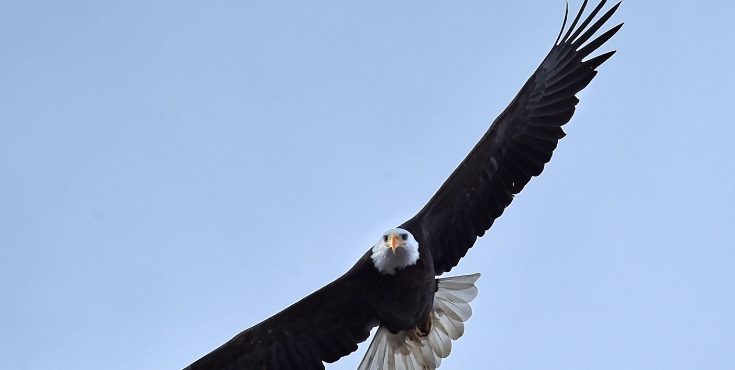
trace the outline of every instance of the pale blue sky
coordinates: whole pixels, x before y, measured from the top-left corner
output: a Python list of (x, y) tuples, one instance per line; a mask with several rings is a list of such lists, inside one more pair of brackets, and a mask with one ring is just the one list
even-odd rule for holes
[[(540, 63), (556, 37), (563, 18), (564, 0), (469, 2), (248, 2), (130, 3), (7, 1), (0, 6), (0, 369), (180, 369), (243, 330), (291, 304), (344, 273), (383, 232), (413, 215), (433, 194)], [(626, 1), (608, 25), (627, 24), (601, 51), (618, 49), (586, 90), (551, 162), (450, 274), (482, 272), (472, 320), (441, 369), (735, 369), (735, 68), (735, 1)], [(327, 369), (355, 369), (367, 344), (357, 352)]]

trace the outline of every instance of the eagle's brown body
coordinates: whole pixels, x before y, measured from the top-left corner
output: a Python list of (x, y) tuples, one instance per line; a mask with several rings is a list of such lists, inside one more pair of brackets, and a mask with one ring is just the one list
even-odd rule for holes
[(564, 36), (560, 32), (559, 37), (547, 56), (510, 104), (493, 123), (470, 153), (417, 215), (399, 227), (412, 233), (418, 243), (419, 257), (415, 264), (396, 270), (394, 275), (380, 273), (374, 265), (369, 250), (347, 273), (328, 285), (268, 319), (242, 332), (226, 343), (189, 366), (189, 370), (324, 369), (324, 362), (331, 363), (356, 350), (358, 344), (367, 339), (373, 327), (380, 325), (395, 333), (425, 324), (437, 289), (436, 277), (452, 269), (501, 214), (532, 177), (540, 174), (560, 139), (566, 135), (561, 127), (571, 119), (578, 101), (575, 95), (589, 84), (596, 74), (596, 69), (615, 52), (610, 52), (594, 57), (588, 57), (616, 33), (623, 24), (616, 26), (596, 38), (591, 38), (617, 9), (619, 2), (592, 24), (604, 4), (604, 0), (578, 26), (586, 1)]

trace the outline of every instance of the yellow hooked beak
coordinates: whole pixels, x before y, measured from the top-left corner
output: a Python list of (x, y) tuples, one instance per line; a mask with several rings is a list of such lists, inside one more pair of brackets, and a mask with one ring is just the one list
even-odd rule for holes
[(401, 240), (399, 236), (395, 234), (391, 234), (390, 236), (389, 245), (395, 255), (396, 248), (406, 245), (406, 243), (405, 242)]

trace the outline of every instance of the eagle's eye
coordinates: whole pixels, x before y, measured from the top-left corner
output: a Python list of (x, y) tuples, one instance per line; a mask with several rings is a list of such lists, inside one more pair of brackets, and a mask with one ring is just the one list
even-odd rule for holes
[(386, 235), (383, 236), (383, 241), (387, 243), (388, 241), (388, 236)]
[(401, 234), (402, 239), (405, 241), (407, 240), (408, 236), (405, 232), (404, 234)]

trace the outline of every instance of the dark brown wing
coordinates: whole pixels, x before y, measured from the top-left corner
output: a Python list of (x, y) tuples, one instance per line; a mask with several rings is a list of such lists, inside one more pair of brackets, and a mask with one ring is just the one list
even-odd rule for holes
[(453, 268), (475, 242), (476, 238), (483, 235), (533, 176), (539, 176), (560, 140), (565, 134), (561, 127), (571, 119), (578, 101), (574, 95), (587, 86), (596, 74), (595, 69), (613, 55), (614, 51), (583, 61), (617, 32), (623, 24), (616, 26), (582, 47), (613, 14), (621, 3), (616, 4), (591, 26), (587, 28), (605, 4), (603, 0), (581, 24), (575, 29), (587, 4), (586, 0), (567, 32), (561, 39), (567, 17), (558, 38), (548, 55), (509, 105), (492, 124), (489, 129), (465, 159), (419, 213), (401, 226), (422, 239), (431, 250), (436, 275), (441, 274)]
[(357, 349), (357, 344), (366, 340), (372, 328), (379, 325), (368, 304), (367, 285), (370, 279), (363, 276), (370, 269), (374, 269), (367, 253), (351, 270), (338, 279), (268, 319), (242, 332), (220, 347), (211, 352), (189, 366), (184, 370), (255, 370), (286, 369), (301, 370), (324, 369), (324, 362), (333, 362)]

